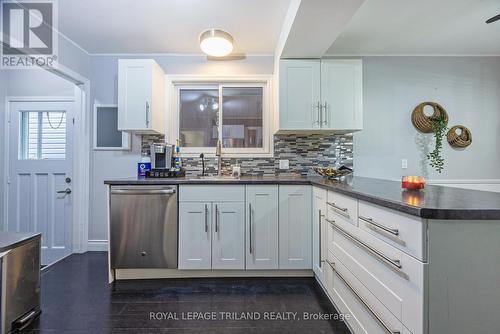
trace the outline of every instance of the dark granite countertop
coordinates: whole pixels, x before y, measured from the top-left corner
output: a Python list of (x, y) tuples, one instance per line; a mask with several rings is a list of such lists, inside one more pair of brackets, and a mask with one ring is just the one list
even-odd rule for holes
[(203, 184), (207, 185), (222, 184), (274, 184), (291, 185), (295, 184), (312, 185), (320, 187), (385, 207), (416, 216), (429, 219), (464, 220), (500, 220), (500, 193), (462, 189), (458, 188), (428, 185), (423, 191), (402, 191), (400, 182), (370, 178), (358, 177), (348, 177), (343, 181), (328, 180), (318, 177), (256, 177), (246, 176), (239, 179), (231, 179), (199, 180), (191, 178), (157, 179), (139, 179), (135, 178), (114, 180), (106, 180), (104, 184), (115, 185), (148, 185)]

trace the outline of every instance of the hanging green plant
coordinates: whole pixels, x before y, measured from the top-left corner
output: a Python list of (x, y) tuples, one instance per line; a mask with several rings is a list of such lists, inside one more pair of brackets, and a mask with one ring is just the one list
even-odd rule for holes
[(427, 155), (427, 158), (429, 161), (430, 166), (434, 168), (438, 173), (442, 172), (444, 168), (445, 159), (442, 157), (443, 139), (446, 134), (447, 130), (447, 120), (445, 116), (441, 116), (431, 118), (431, 124), (435, 139), (435, 145), (434, 150)]

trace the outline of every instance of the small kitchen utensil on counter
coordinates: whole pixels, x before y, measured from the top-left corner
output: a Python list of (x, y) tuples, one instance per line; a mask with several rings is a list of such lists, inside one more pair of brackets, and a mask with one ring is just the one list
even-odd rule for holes
[(232, 177), (236, 178), (240, 178), (241, 174), (241, 167), (238, 165), (234, 165), (232, 168)]

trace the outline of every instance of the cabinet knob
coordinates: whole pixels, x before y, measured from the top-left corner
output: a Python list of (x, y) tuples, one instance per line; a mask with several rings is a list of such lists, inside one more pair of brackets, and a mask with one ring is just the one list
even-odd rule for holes
[(142, 251), (140, 254), (142, 255), (140, 256), (146, 256), (147, 254), (147, 252), (146, 251)]

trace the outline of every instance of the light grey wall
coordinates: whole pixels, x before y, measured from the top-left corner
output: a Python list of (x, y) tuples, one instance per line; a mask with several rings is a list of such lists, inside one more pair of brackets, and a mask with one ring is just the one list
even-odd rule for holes
[(9, 70), (8, 87), (7, 91), (9, 96), (74, 96), (74, 84), (48, 71), (40, 69), (31, 69), (27, 70)]
[(3, 230), (7, 223), (4, 220), (4, 202), (5, 198), (4, 181), (4, 161), (5, 153), (4, 148), (5, 140), (4, 142), (5, 134), (5, 102), (6, 90), (8, 78), (8, 71), (4, 70), (0, 70), (0, 157), (2, 157), (0, 164), (0, 230)]
[[(365, 57), (363, 62), (364, 116), (364, 130), (354, 135), (354, 165), (356, 174), (362, 176), (391, 179), (396, 179), (404, 175), (427, 175), (431, 179), (449, 180), (464, 179), (500, 179), (500, 57)], [(433, 143), (433, 135), (421, 135), (412, 125), (410, 116), (414, 107), (423, 101), (432, 101), (440, 103), (449, 113), (449, 126), (463, 124), (471, 130), (473, 139), (472, 145), (462, 151), (453, 149), (445, 142), (444, 146), (445, 168), (441, 175), (429, 168), (420, 143)], [(401, 159), (408, 159), (408, 169), (401, 169)]]
[[(140, 156), (141, 148), (140, 137), (132, 137), (132, 149), (128, 151), (93, 151), (91, 155), (91, 209), (89, 227), (89, 240), (107, 240), (106, 188), (102, 182), (106, 179), (136, 176), (136, 169)], [(159, 56), (155, 57), (142, 57), (155, 59), (167, 74), (223, 75), (232, 75), (273, 74), (273, 56), (255, 56), (242, 60), (236, 61), (208, 62), (204, 56)], [(91, 103), (116, 104), (118, 95), (117, 90), (117, 81), (118, 59), (123, 58), (138, 58), (136, 57), (112, 56), (92, 56), (90, 64), (91, 72)]]

